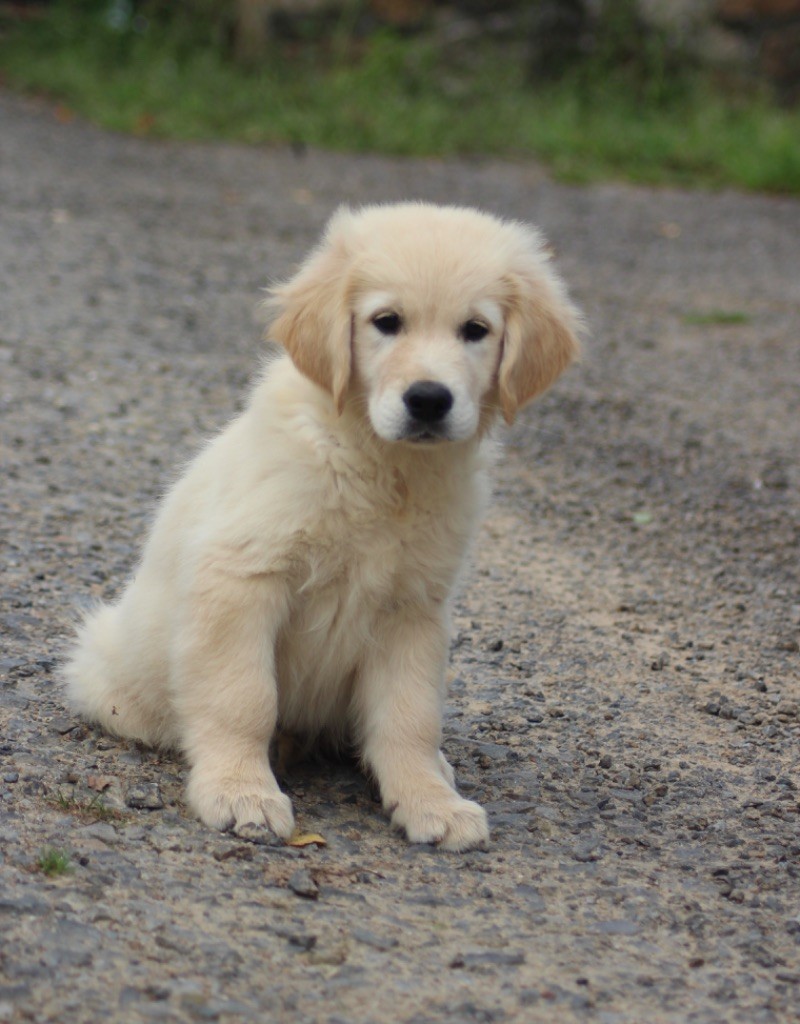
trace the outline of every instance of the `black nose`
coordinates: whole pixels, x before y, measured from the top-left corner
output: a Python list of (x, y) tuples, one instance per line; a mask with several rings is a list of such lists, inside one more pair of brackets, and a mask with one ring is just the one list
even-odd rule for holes
[(435, 381), (422, 380), (416, 382), (409, 387), (403, 395), (403, 401), (410, 414), (416, 421), (427, 424), (437, 423), (443, 419), (452, 407), (453, 403), (453, 395), (447, 387)]

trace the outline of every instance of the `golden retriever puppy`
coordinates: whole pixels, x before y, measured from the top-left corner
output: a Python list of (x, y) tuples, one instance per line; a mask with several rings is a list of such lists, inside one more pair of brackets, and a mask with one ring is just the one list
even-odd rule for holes
[(410, 840), (457, 851), (483, 846), (489, 835), (484, 809), (460, 796), (440, 746), (451, 598), (486, 497), (487, 436), (499, 412), (510, 423), (519, 408), (550, 385), (576, 355), (578, 318), (533, 229), (467, 209), (410, 203), (336, 212), (321, 242), (291, 280), (272, 289), (272, 336), (286, 352), (268, 364), (243, 413), (198, 455), (161, 505), (135, 576), (115, 604), (98, 608), (84, 623), (66, 670), (70, 699), (83, 715), (119, 735), (184, 752), (189, 764), (187, 803), (207, 825), (223, 830), (255, 823), (287, 838), (294, 829), (292, 807), (269, 766), (269, 746), (275, 730), (352, 745), (379, 786), (385, 812)]

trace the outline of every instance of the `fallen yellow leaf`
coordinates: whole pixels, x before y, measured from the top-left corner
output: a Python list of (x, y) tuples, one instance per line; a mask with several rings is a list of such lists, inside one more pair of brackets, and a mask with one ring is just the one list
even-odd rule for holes
[(300, 848), (311, 845), (326, 846), (326, 841), (321, 835), (314, 833), (295, 833), (288, 841), (287, 845), (294, 847)]

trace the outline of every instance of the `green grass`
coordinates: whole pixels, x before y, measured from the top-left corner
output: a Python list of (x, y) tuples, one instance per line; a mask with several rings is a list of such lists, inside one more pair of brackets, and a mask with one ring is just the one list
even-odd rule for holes
[(80, 799), (73, 795), (66, 795), (60, 791), (52, 801), (53, 806), (59, 810), (79, 817), (83, 820), (107, 822), (122, 821), (127, 820), (127, 815), (123, 812), (106, 806), (99, 794), (87, 799)]
[(744, 325), (750, 323), (751, 318), (748, 314), (739, 311), (712, 310), (704, 312), (694, 312), (685, 314), (682, 319), (684, 324), (688, 326), (727, 326)]
[(53, 847), (45, 847), (40, 853), (37, 863), (39, 870), (49, 877), (56, 877), (71, 873), (73, 869), (69, 856), (65, 851), (57, 849)]
[(651, 184), (724, 187), (800, 193), (800, 112), (777, 108), (761, 95), (726, 96), (706, 77), (690, 71), (636, 70), (585, 66), (556, 84), (534, 88), (526, 78), (522, 47), (475, 40), (469, 45), (438, 47), (424, 35), (412, 38), (382, 33), (358, 40), (340, 33), (277, 45), (259, 70), (238, 68), (214, 41), (177, 24), (113, 30), (100, 14), (108, 4), (75, 1), (46, 8), (42, 18), (0, 25), (0, 73), (8, 86), (60, 100), (62, 117), (74, 112), (112, 130), (179, 139), (232, 139), (261, 144), (287, 143), (405, 155), (479, 154), (542, 159), (560, 179), (582, 182), (611, 178)]

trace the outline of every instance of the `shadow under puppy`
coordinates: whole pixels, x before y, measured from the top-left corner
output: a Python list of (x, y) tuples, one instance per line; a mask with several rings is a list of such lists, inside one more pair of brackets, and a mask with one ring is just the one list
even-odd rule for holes
[(366, 769), (377, 779), (385, 811), (409, 839), (460, 851), (485, 844), (489, 835), (484, 809), (457, 795), (452, 770), (440, 750), (451, 597), (486, 500), (490, 428), (500, 413), (510, 424), (519, 408), (550, 385), (577, 354), (578, 316), (533, 229), (468, 209), (409, 203), (336, 212), (321, 242), (291, 280), (274, 288), (269, 302), (276, 314), (270, 334), (286, 351), (268, 364), (243, 413), (203, 449), (163, 500), (135, 575), (116, 604), (101, 606), (86, 618), (65, 671), (71, 701), (82, 714), (115, 734), (182, 751), (189, 761), (188, 803), (205, 823), (221, 830), (256, 823), (288, 838), (294, 826), (291, 804), (276, 782), (267, 754), (275, 729), (354, 745)]

